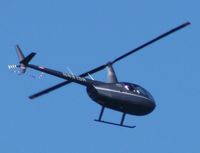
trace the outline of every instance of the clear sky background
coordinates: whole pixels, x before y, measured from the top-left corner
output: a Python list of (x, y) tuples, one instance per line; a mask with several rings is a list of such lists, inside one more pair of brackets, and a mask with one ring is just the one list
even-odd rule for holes
[[(50, 0), (46, 1), (36, 0), (32, 1), (22, 0), (0, 0), (0, 13), (1, 87), (0, 114), (0, 153), (7, 153), (180, 153), (195, 153), (200, 152), (200, 110), (200, 93), (200, 86), (199, 82), (200, 74), (200, 48), (199, 44), (200, 36), (200, 25), (199, 10), (200, 2), (196, 0), (169, 0), (165, 1), (155, 0), (151, 1), (137, 0), (125, 0), (121, 1), (113, 0), (103, 0), (99, 1), (89, 0)], [(97, 123), (92, 120), (97, 118), (101, 107), (93, 102), (87, 95), (84, 87), (76, 84), (71, 84), (35, 100), (29, 100), (27, 96), (62, 81), (62, 79), (46, 75), (41, 79), (33, 79), (29, 75), (38, 75), (40, 73), (29, 69), (25, 75), (20, 76), (8, 70), (7, 64), (17, 64), (17, 57), (13, 46), (18, 43), (26, 55), (33, 51), (37, 52), (37, 56), (33, 59), (32, 63), (56, 69), (65, 72), (68, 66), (77, 75), (109, 61), (166, 31), (186, 21), (190, 21), (192, 25), (130, 56), (114, 65), (119, 80), (140, 84), (151, 92), (155, 99), (157, 104), (155, 111), (149, 115), (143, 117), (127, 116), (126, 123), (130, 125), (136, 125), (135, 130)], [(104, 119), (118, 122), (122, 114), (110, 110), (106, 110)], [(92, 76), (96, 79), (106, 81), (106, 70)]]

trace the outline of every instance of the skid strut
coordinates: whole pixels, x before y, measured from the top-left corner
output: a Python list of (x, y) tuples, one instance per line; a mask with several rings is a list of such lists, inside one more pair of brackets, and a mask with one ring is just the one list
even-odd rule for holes
[(125, 119), (126, 113), (123, 113), (122, 116), (120, 123), (116, 123), (102, 120), (102, 118), (105, 108), (106, 107), (102, 106), (99, 116), (99, 118), (94, 120), (94, 121), (108, 124), (115, 125), (128, 128), (133, 128), (137, 127), (135, 126), (124, 125), (124, 121)]

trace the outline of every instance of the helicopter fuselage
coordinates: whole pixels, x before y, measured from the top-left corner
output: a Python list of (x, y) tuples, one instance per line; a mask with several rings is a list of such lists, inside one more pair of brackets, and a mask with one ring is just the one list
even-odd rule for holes
[(63, 73), (58, 71), (43, 67), (30, 64), (29, 63), (28, 67), (37, 70), (65, 79), (67, 79), (74, 82), (79, 84), (85, 86), (88, 94), (91, 99), (101, 105), (101, 106), (109, 108), (127, 114), (136, 115), (140, 116), (149, 114), (150, 113), (154, 110), (155, 106), (155, 102), (152, 96), (147, 90), (140, 86), (136, 84), (124, 82), (108, 83), (103, 82), (89, 79), (87, 78), (83, 78), (66, 73)]
[(155, 102), (153, 98), (147, 90), (138, 85), (129, 83), (120, 82), (118, 83), (98, 83), (87, 87), (87, 92), (90, 98), (102, 106), (105, 107), (118, 111), (128, 114), (141, 116), (144, 115), (151, 113), (154, 109), (156, 105), (155, 106)]
[[(153, 43), (181, 29), (191, 24), (190, 22), (186, 22), (160, 35), (149, 41), (118, 57), (113, 60), (106, 63), (81, 74), (76, 76), (72, 73), (67, 73), (55, 70), (41, 66), (30, 64), (29, 63), (36, 54), (37, 53), (31, 52), (28, 56), (24, 56), (19, 46), (16, 44), (16, 50), (19, 60), (19, 65), (15, 66), (19, 69), (19, 74), (22, 74), (26, 72), (27, 67), (64, 79), (65, 81), (48, 88), (28, 97), (31, 99), (38, 97), (59, 88), (72, 82), (79, 84), (86, 87), (89, 97), (94, 101), (101, 105), (102, 107), (100, 114), (98, 119), (95, 119), (95, 121), (115, 125), (121, 126), (123, 127), (134, 128), (135, 126), (124, 125), (125, 115), (127, 114), (136, 115), (140, 116), (148, 114), (152, 112), (156, 106), (154, 99), (148, 91), (142, 87), (136, 84), (124, 82), (119, 82), (113, 68), (113, 64), (136, 52)], [(105, 108), (109, 108), (123, 113), (120, 121), (120, 123), (115, 123), (102, 120), (103, 113)], [(96, 81), (90, 75), (96, 73), (106, 68), (108, 72), (107, 74), (108, 80), (106, 84), (106, 82)], [(87, 78), (86, 79), (87, 75), (91, 77), (91, 79)], [(12, 66), (7, 66), (12, 69)]]

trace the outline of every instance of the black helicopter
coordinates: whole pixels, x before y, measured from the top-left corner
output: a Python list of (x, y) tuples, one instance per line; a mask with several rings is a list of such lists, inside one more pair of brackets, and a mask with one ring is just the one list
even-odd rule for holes
[[(109, 62), (91, 70), (76, 76), (70, 73), (66, 73), (36, 65), (30, 64), (29, 63), (36, 54), (37, 53), (31, 52), (28, 56), (24, 56), (19, 46), (20, 45), (16, 45), (16, 50), (19, 60), (19, 65), (9, 66), (11, 68), (15, 67), (20, 69), (20, 75), (26, 72), (27, 67), (33, 69), (64, 79), (65, 81), (30, 96), (29, 98), (32, 99), (48, 93), (49, 92), (59, 88), (72, 82), (85, 86), (87, 90), (87, 93), (91, 99), (101, 105), (102, 107), (99, 117), (94, 121), (115, 125), (121, 126), (123, 127), (134, 128), (135, 126), (124, 125), (125, 115), (127, 114), (140, 116), (148, 114), (152, 112), (156, 106), (155, 101), (151, 94), (147, 90), (140, 86), (136, 84), (125, 82), (119, 82), (112, 65), (133, 53), (171, 34), (189, 25), (191, 22), (186, 22), (176, 27), (149, 41), (136, 48)], [(122, 117), (119, 123), (115, 123), (102, 120), (103, 113), (105, 108), (109, 108), (117, 111), (122, 112)], [(104, 69), (107, 68), (108, 74), (108, 82), (97, 81), (92, 78), (85, 78), (88, 76)]]

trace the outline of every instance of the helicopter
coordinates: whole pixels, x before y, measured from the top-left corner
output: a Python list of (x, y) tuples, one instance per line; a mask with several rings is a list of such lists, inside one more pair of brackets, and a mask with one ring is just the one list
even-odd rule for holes
[[(150, 113), (155, 109), (156, 105), (155, 101), (152, 95), (144, 88), (139, 85), (133, 83), (125, 82), (119, 82), (116, 74), (114, 70), (113, 65), (117, 62), (132, 54), (165, 37), (191, 24), (190, 22), (186, 22), (158, 36), (153, 39), (126, 53), (116, 58), (115, 59), (77, 76), (72, 73), (68, 73), (55, 70), (41, 66), (30, 64), (29, 63), (36, 54), (35, 52), (30, 53), (29, 55), (25, 57), (22, 51), (18, 45), (16, 45), (16, 52), (18, 56), (19, 60), (19, 65), (13, 65), (9, 66), (8, 65), (9, 69), (14, 68), (18, 68), (20, 74), (24, 74), (28, 68), (30, 68), (48, 74), (52, 75), (56, 77), (64, 79), (64, 81), (32, 95), (28, 98), (33, 99), (48, 93), (68, 84), (72, 82), (86, 87), (87, 94), (92, 100), (100, 105), (101, 109), (98, 117), (95, 121), (103, 123), (115, 125), (128, 128), (134, 128), (137, 126), (133, 126), (124, 124), (126, 114), (140, 116), (146, 115)], [(104, 113), (105, 108), (111, 109), (122, 113), (121, 120), (117, 123), (103, 120), (102, 118)], [(91, 75), (104, 69), (107, 68), (107, 74), (108, 80), (106, 82), (95, 80), (91, 77)]]

